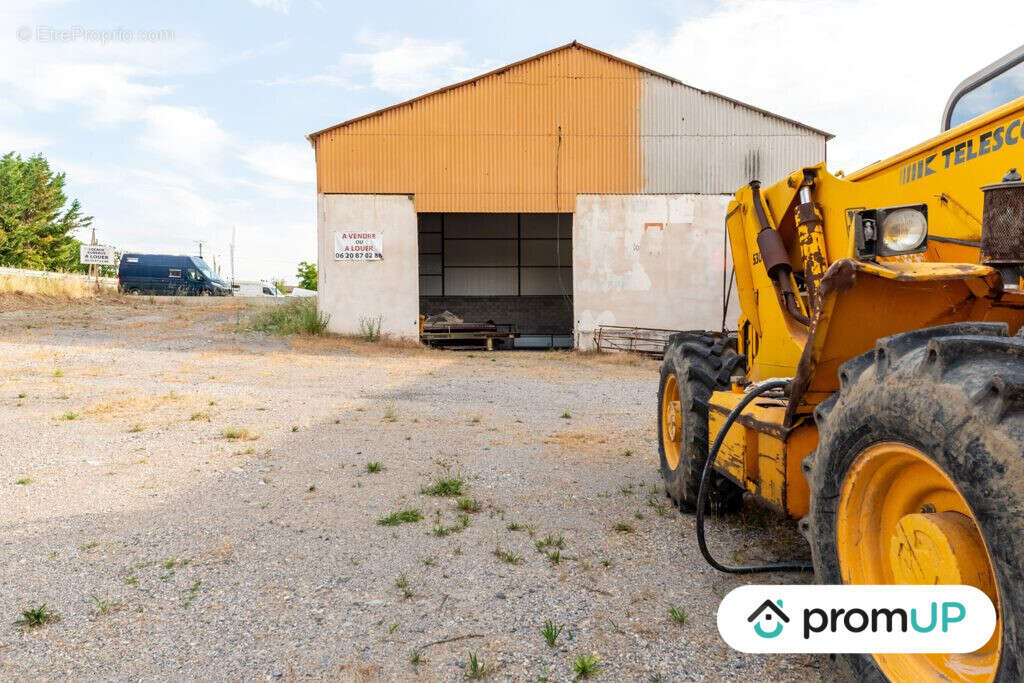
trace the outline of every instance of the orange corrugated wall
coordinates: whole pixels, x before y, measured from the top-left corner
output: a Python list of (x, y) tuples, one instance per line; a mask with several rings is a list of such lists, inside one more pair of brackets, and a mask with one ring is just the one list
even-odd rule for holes
[(640, 136), (640, 104), (644, 73), (635, 67), (573, 45), (473, 81), (315, 135), (318, 191), (322, 193), (413, 193), (417, 212), (573, 212), (576, 193), (641, 193), (643, 181)]

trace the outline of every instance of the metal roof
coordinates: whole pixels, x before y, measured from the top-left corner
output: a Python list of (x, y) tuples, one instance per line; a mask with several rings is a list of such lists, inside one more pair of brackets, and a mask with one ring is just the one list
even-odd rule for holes
[(717, 98), (750, 110), (803, 128), (825, 137), (826, 141), (835, 136), (822, 130), (713, 91), (703, 90), (651, 69), (586, 45), (575, 40), (571, 42), (506, 65), (472, 78), (442, 87), (424, 94), (339, 123), (311, 133), (306, 136), (311, 143), (319, 135), (423, 100), (456, 89), (472, 84), (481, 79), (491, 76), (499, 75), (510, 69), (564, 50), (575, 48), (583, 49), (611, 60), (631, 67), (643, 72), (665, 80), (697, 91), (702, 94)]

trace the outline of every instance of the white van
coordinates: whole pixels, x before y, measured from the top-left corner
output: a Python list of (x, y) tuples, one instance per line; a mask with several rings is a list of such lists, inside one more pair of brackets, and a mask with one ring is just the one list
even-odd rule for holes
[(274, 284), (267, 280), (262, 280), (258, 281), (237, 281), (232, 284), (232, 289), (235, 296), (252, 297), (266, 296), (275, 297), (285, 296), (279, 292)]

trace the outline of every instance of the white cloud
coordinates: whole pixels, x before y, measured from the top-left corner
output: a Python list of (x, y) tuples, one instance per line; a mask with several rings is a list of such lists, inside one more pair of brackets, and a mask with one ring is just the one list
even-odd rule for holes
[(315, 167), (312, 150), (308, 144), (298, 143), (258, 143), (250, 146), (248, 150), (241, 155), (241, 159), (253, 169), (271, 178), (290, 183), (308, 185), (311, 189), (315, 180)]
[(216, 121), (199, 109), (164, 105), (153, 105), (146, 108), (144, 115), (146, 126), (138, 141), (140, 148), (180, 164), (207, 170), (218, 163), (228, 141), (228, 136)]
[(399, 38), (362, 32), (356, 41), (369, 47), (369, 51), (348, 53), (342, 56), (341, 64), (343, 68), (367, 77), (371, 86), (383, 91), (399, 95), (408, 95), (428, 91), (455, 80), (461, 80), (455, 74), (464, 70), (460, 65), (466, 60), (466, 53), (459, 43), (454, 41), (438, 42), (407, 37)]
[(49, 137), (28, 132), (12, 127), (0, 122), (0, 154), (14, 150), (23, 156), (27, 156), (41, 152), (44, 148), (51, 147), (55, 142)]
[(1008, 18), (1019, 14), (1019, 5), (1007, 1), (977, 0), (971, 3), (971, 17), (985, 17), (983, 30), (957, 30), (949, 18), (963, 14), (963, 3), (945, 0), (894, 2), (890, 0), (840, 1), (809, 3), (790, 0), (729, 0), (703, 17), (686, 20), (667, 35), (642, 34), (618, 54), (702, 88), (713, 90), (837, 134), (829, 146), (829, 168), (849, 171), (899, 151), (937, 133), (943, 107), (952, 89), (965, 77), (1021, 44), (1019, 26)]
[(265, 8), (283, 14), (288, 14), (290, 10), (291, 0), (249, 0), (252, 5), (259, 8)]
[(435, 41), (362, 31), (355, 38), (355, 42), (368, 49), (341, 54), (338, 64), (321, 73), (303, 76), (286, 76), (258, 81), (262, 85), (272, 86), (309, 85), (329, 85), (354, 90), (371, 88), (401, 97), (408, 97), (425, 93), (451, 83), (460, 81), (485, 72), (495, 64), (490, 61), (470, 63), (468, 55), (459, 41)]

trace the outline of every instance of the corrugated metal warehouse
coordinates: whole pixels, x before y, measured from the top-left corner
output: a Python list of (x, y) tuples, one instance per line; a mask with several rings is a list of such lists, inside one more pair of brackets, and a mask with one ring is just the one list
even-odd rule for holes
[(357, 334), (362, 321), (382, 319), (382, 331), (401, 337), (417, 337), (419, 315), (450, 310), (466, 320), (515, 324), (526, 346), (541, 339), (588, 345), (596, 324), (667, 328), (718, 328), (721, 324), (724, 209), (732, 192), (753, 178), (773, 180), (794, 169), (822, 161), (830, 134), (717, 94), (696, 89), (669, 77), (574, 42), (472, 79), (308, 135), (317, 155), (319, 304), (331, 317), (331, 331)]

